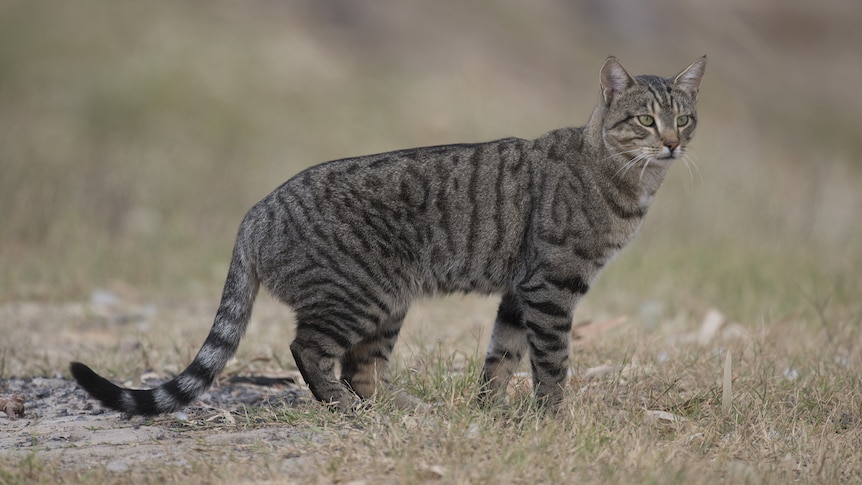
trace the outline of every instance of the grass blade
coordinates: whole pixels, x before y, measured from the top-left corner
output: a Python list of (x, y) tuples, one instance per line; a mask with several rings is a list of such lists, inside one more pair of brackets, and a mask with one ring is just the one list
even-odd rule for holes
[(728, 348), (726, 355), (722, 385), (722, 414), (725, 418), (729, 417), (732, 406), (732, 369), (731, 352)]

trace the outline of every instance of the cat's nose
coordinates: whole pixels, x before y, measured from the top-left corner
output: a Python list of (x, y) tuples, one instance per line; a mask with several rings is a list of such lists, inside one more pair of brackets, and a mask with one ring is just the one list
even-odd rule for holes
[(665, 142), (664, 145), (668, 148), (670, 152), (672, 152), (679, 146), (679, 142)]

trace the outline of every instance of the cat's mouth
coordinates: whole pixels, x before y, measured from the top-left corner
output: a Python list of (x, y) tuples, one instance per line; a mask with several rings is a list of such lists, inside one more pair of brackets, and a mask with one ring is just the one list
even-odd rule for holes
[(681, 157), (681, 147), (682, 146), (678, 145), (672, 148), (668, 146), (663, 146), (655, 157), (658, 160), (673, 159)]

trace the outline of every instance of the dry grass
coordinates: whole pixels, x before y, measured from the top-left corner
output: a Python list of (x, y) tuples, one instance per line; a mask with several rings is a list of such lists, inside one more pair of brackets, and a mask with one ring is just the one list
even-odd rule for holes
[[(119, 475), (98, 462), (85, 469), (61, 456), (41, 454), (38, 444), (27, 457), (0, 452), (0, 483), (226, 482), (549, 483), (829, 483), (862, 481), (862, 382), (862, 303), (859, 139), (853, 128), (862, 108), (849, 86), (862, 85), (862, 66), (856, 63), (859, 13), (850, 1), (833, 0), (814, 9), (803, 3), (762, 1), (700, 11), (681, 2), (667, 18), (688, 28), (668, 30), (657, 16), (569, 9), (555, 2), (538, 2), (529, 10), (458, 3), (437, 7), (399, 7), (382, 1), (342, 17), (310, 2), (240, 8), (227, 1), (194, 10), (169, 3), (127, 6), (94, 2), (69, 6), (0, 1), (0, 279), (0, 377), (64, 374), (68, 360), (81, 359), (120, 379), (146, 368), (168, 375), (188, 363), (212, 320), (234, 232), (244, 210), (280, 182), (309, 164), (333, 158), (424, 144), (473, 141), (514, 134), (527, 137), (586, 119), (595, 97), (595, 73), (605, 55), (613, 52), (637, 73), (651, 68), (669, 74), (705, 51), (710, 55), (694, 149), (700, 173), (674, 169), (635, 243), (603, 274), (575, 316), (581, 325), (566, 408), (555, 420), (532, 411), (526, 381), (513, 386), (510, 410), (480, 410), (473, 405), (479, 367), (496, 301), (463, 296), (420, 302), (411, 312), (399, 348), (394, 380), (411, 393), (436, 404), (432, 411), (400, 412), (382, 400), (350, 417), (331, 413), (313, 404), (249, 409), (232, 423), (179, 423), (170, 415), (144, 424), (182, 432), (197, 444), (175, 450), (184, 463), (145, 463)], [(293, 332), (289, 313), (264, 297), (232, 369), (293, 370), (288, 345)], [(120, 299), (114, 308), (89, 301), (100, 287)], [(702, 327), (713, 308), (726, 316), (714, 335)], [(732, 383), (723, 413), (726, 356), (730, 354)], [(264, 429), (239, 444), (216, 439)]]
[[(356, 481), (474, 483), (597, 482), (708, 483), (723, 480), (735, 483), (852, 482), (862, 480), (862, 464), (856, 451), (862, 439), (859, 365), (862, 360), (858, 322), (835, 320), (828, 310), (824, 321), (808, 320), (814, 316), (792, 315), (781, 320), (743, 326), (729, 321), (704, 340), (700, 324), (690, 315), (660, 316), (652, 326), (638, 317), (595, 322), (581, 326), (567, 406), (555, 420), (533, 410), (526, 380), (512, 385), (509, 409), (483, 410), (474, 406), (480, 363), (474, 347), (485, 344), (461, 337), (458, 344), (440, 343), (454, 333), (451, 326), (428, 327), (440, 321), (439, 301), (421, 303), (411, 314), (393, 378), (399, 386), (435, 405), (432, 411), (403, 412), (389, 405), (385, 398), (351, 416), (331, 412), (313, 403), (247, 409), (232, 421), (182, 423), (171, 416), (141, 421), (144, 425), (180, 430), (198, 444), (182, 449), (184, 464), (142, 463), (123, 473), (113, 473), (94, 463), (88, 471), (55, 457), (41, 458), (35, 445), (31, 457), (0, 460), (0, 472), (5, 482), (180, 481), (256, 481), (340, 483)], [(113, 330), (113, 334), (135, 335), (148, 343), (138, 346), (102, 341), (95, 362), (117, 376), (129, 376), (147, 356), (157, 372), (188, 361), (188, 342), (197, 342), (201, 337), (176, 328), (176, 322), (201, 309), (179, 308), (153, 319), (151, 332)], [(293, 367), (276, 359), (287, 354), (288, 333), (278, 321), (283, 309), (266, 299), (260, 306), (251, 335), (230, 371), (242, 368), (258, 371)], [(447, 300), (447, 308), (471, 321), (490, 306), (488, 300), (468, 298)], [(722, 380), (727, 350), (733, 354), (731, 412), (722, 413)], [(237, 445), (213, 441), (212, 437), (262, 429), (267, 431)], [(81, 344), (66, 353), (80, 353), (91, 345)], [(120, 347), (137, 349), (120, 353), (109, 350)], [(13, 353), (12, 360), (32, 355)]]

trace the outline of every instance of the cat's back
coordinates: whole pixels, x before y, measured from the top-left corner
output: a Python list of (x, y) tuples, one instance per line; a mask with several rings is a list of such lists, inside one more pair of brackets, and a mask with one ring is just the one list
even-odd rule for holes
[(371, 268), (394, 266), (404, 269), (413, 268), (405, 278), (421, 282), (423, 291), (496, 291), (514, 268), (529, 217), (533, 141), (515, 138), (508, 138), (484, 143), (431, 146), (332, 161), (312, 167), (298, 174), (277, 189), (255, 207), (257, 226), (263, 229), (257, 244), (266, 266), (272, 268), (292, 259), (320, 259), (322, 254), (331, 254), (332, 260), (350, 260)]
[(322, 217), (339, 217), (350, 214), (345, 210), (350, 207), (385, 210), (405, 218), (421, 217), (446, 199), (459, 200), (465, 198), (480, 201), (494, 196), (494, 188), (514, 185), (511, 177), (525, 177), (528, 154), (533, 141), (516, 138), (506, 138), (487, 142), (428, 146), (334, 160), (310, 167), (293, 177), (271, 194), (270, 198), (280, 198), (287, 202), (313, 203)]

